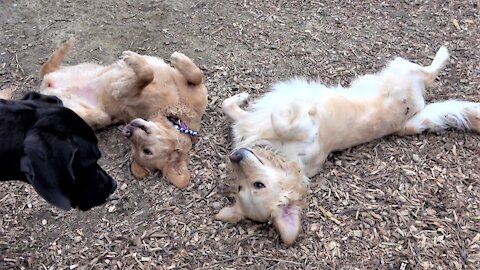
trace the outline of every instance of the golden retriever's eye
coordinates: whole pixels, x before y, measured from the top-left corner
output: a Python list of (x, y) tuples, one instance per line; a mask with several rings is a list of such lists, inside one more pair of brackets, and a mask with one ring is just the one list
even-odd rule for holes
[(143, 148), (143, 153), (146, 155), (151, 156), (149, 155), (153, 155), (152, 151), (146, 148), (144, 150)]
[(261, 189), (266, 187), (263, 183), (259, 181), (255, 181), (253, 184), (254, 188), (257, 189)]
[(242, 188), (242, 186), (238, 186), (238, 192), (240, 192)]

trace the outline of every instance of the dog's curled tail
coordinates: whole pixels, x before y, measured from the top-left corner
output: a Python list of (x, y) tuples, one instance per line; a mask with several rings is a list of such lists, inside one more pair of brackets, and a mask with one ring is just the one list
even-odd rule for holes
[(448, 101), (428, 104), (424, 109), (408, 120), (403, 130), (399, 134), (411, 134), (420, 133), (426, 130), (433, 131), (441, 131), (450, 128), (454, 128), (462, 130), (473, 130), (480, 134), (480, 103), (454, 100), (450, 100)]
[(432, 65), (426, 66), (428, 67), (423, 67), (421, 71), (423, 72), (427, 84), (431, 84), (435, 79), (440, 71), (445, 67), (449, 59), (449, 53), (447, 49), (447, 48), (442, 46), (437, 52), (431, 64)]
[(72, 37), (66, 41), (51, 54), (48, 59), (42, 66), (39, 71), (39, 74), (42, 79), (46, 74), (56, 71), (59, 67), (61, 62), (64, 57), (69, 51), (74, 44), (76, 38)]

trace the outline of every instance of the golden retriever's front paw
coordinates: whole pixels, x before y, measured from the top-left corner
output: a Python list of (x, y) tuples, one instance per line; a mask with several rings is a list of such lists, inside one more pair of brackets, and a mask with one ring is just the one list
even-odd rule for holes
[(132, 67), (139, 65), (139, 61), (140, 63), (142, 60), (142, 56), (134, 52), (130, 51), (123, 51), (122, 54), (121, 59), (128, 65)]
[(173, 66), (175, 67), (181, 62), (191, 62), (191, 59), (184, 54), (179, 52), (174, 52), (170, 57), (170, 61)]

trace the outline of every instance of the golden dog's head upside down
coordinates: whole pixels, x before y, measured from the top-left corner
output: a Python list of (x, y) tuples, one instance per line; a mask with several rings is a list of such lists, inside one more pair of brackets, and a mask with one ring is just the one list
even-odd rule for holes
[(287, 244), (292, 244), (297, 237), (301, 227), (300, 218), (307, 189), (308, 178), (302, 173), (300, 168), (297, 163), (285, 160), (281, 156), (276, 154), (269, 149), (257, 147), (253, 149), (245, 148), (237, 148), (230, 154), (230, 158), (236, 181), (238, 191), (235, 196), (236, 201), (233, 206), (225, 208), (215, 216), (219, 219), (234, 223), (246, 218), (261, 222), (266, 222), (271, 220), (281, 235), (283, 241)]
[(424, 94), (425, 86), (430, 85), (449, 59), (447, 48), (441, 48), (437, 53), (431, 65), (426, 67), (420, 66), (402, 58), (397, 58), (379, 73), (359, 77), (348, 88), (338, 87), (328, 87), (319, 83), (296, 79), (274, 85), (273, 89), (255, 102), (246, 111), (239, 107), (247, 101), (248, 93), (237, 94), (223, 101), (223, 111), (233, 121), (232, 130), (235, 148), (230, 156), (236, 185), (238, 189), (235, 193), (235, 202), (233, 206), (225, 207), (215, 217), (226, 222), (236, 223), (245, 218), (263, 222), (272, 221), (285, 244), (290, 245), (295, 241), (301, 228), (301, 216), (307, 189), (308, 178), (318, 173), (329, 153), (392, 134), (406, 135), (419, 133), (425, 130), (440, 130), (451, 127), (480, 132), (480, 103), (457, 101), (448, 101), (425, 105)]
[(158, 169), (177, 187), (182, 188), (188, 185), (190, 178), (188, 167), (189, 158), (188, 153), (192, 146), (191, 139), (186, 136), (179, 136), (177, 131), (168, 120), (166, 122), (164, 116), (159, 119), (150, 121), (139, 119), (134, 119), (123, 129), (122, 133), (131, 141), (133, 149), (133, 154), (132, 173), (138, 178), (142, 178), (148, 175), (152, 171)]
[(61, 61), (73, 45), (73, 38), (57, 48), (40, 70), (40, 75), (43, 79), (41, 93), (58, 96), (65, 105), (77, 113), (92, 127), (98, 129), (112, 124), (133, 122), (125, 126), (124, 135), (129, 138), (133, 148), (132, 172), (139, 179), (156, 169), (161, 170), (168, 180), (178, 187), (187, 187), (190, 177), (188, 169), (188, 152), (192, 147), (191, 134), (177, 128), (177, 124), (167, 120), (172, 117), (179, 120), (186, 130), (198, 132), (200, 128), (201, 118), (205, 111), (207, 103), (207, 90), (204, 84), (202, 72), (188, 57), (181, 53), (175, 52), (171, 55), (171, 66), (158, 57), (142, 55), (129, 51), (123, 52), (121, 59), (115, 63), (105, 66), (92, 63), (85, 63), (72, 66), (60, 66)]

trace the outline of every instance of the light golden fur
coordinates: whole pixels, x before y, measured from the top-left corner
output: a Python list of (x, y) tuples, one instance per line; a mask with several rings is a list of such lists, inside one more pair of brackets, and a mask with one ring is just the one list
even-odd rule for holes
[(246, 110), (240, 108), (247, 100), (248, 94), (242, 93), (226, 99), (223, 103), (223, 111), (233, 122), (234, 149), (230, 156), (238, 191), (235, 195), (236, 200), (233, 206), (225, 207), (215, 216), (218, 219), (234, 223), (246, 218), (262, 222), (272, 221), (285, 244), (292, 245), (300, 232), (302, 207), (307, 190), (308, 178), (318, 173), (329, 153), (376, 139), (389, 134), (405, 135), (419, 133), (425, 130), (439, 130), (452, 127), (480, 132), (480, 104), (455, 100), (425, 105), (424, 88), (432, 83), (449, 58), (447, 48), (441, 48), (437, 53), (431, 65), (424, 67), (398, 57), (379, 73), (361, 76), (347, 88), (337, 87), (329, 88), (319, 83), (296, 79), (274, 85), (273, 90), (259, 99)]
[[(172, 183), (178, 187), (188, 186), (190, 175), (187, 167), (188, 161), (188, 152), (192, 146), (189, 136), (178, 132), (165, 116), (174, 116), (186, 123), (192, 129), (198, 131), (207, 103), (207, 90), (204, 85), (202, 71), (184, 54), (176, 52), (171, 55), (171, 67), (160, 58), (138, 54), (130, 51), (123, 52), (121, 59), (115, 63), (105, 66), (92, 63), (84, 63), (72, 66), (60, 66), (61, 61), (73, 44), (72, 38), (58, 48), (41, 68), (39, 74), (43, 78), (41, 93), (58, 96), (66, 106), (78, 113), (90, 126), (96, 129), (117, 123), (127, 123), (137, 118), (149, 119), (139, 126), (140, 119), (135, 120), (137, 125), (127, 125), (133, 130), (129, 136), (133, 146), (133, 158), (132, 171), (137, 178), (145, 177), (151, 170), (160, 169)], [(145, 156), (144, 151), (150, 154)], [(144, 148), (148, 146), (148, 151)], [(150, 127), (147, 131), (146, 126)]]

